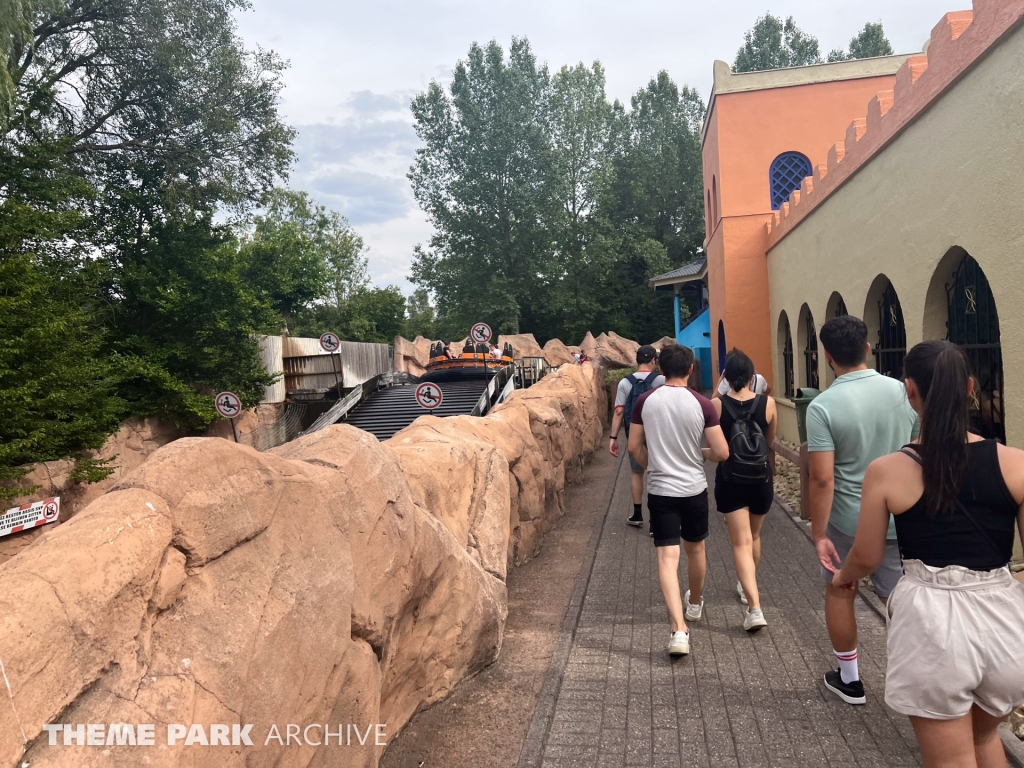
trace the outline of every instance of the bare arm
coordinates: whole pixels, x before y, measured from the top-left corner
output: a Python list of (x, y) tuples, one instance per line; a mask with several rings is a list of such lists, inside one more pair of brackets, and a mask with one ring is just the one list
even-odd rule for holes
[(631, 424), (628, 446), (629, 452), (633, 459), (646, 471), (648, 464), (648, 456), (645, 441), (643, 424)]
[(623, 421), (624, 406), (616, 406), (613, 411), (613, 415), (611, 424), (610, 433), (609, 451), (613, 456), (618, 457), (620, 452), (617, 438)]
[(832, 583), (837, 587), (849, 584), (875, 571), (883, 559), (890, 515), (887, 500), (887, 485), (899, 477), (893, 475), (893, 470), (898, 471), (892, 456), (884, 456), (870, 464), (864, 477), (858, 526), (854, 544), (841, 569)]
[(809, 487), (808, 492), (812, 530), (812, 536), (815, 541), (825, 537), (834, 495), (834, 451), (819, 451), (817, 452), (808, 452), (809, 472)]
[(704, 429), (704, 434), (709, 446), (701, 449), (704, 460), (715, 462), (724, 462), (730, 457), (729, 448), (723, 432), (719, 425)]
[(772, 472), (776, 473), (776, 455), (772, 446), (777, 436), (777, 428), (778, 424), (777, 415), (777, 407), (774, 399), (769, 396), (767, 401), (766, 412), (766, 418), (768, 422), (768, 432), (766, 436), (766, 440), (769, 447), (769, 462)]

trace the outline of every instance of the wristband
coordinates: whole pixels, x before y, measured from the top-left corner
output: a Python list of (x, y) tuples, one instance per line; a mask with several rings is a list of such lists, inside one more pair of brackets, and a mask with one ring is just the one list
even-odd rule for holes
[(617, 443), (617, 436), (613, 436), (609, 439), (616, 441)]

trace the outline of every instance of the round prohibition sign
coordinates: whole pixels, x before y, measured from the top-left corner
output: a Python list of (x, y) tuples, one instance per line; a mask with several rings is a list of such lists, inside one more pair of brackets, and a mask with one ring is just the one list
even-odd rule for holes
[(56, 501), (47, 501), (43, 507), (43, 518), (48, 521), (50, 521), (56, 518), (59, 512), (59, 507)]
[(218, 413), (222, 416), (229, 419), (236, 417), (241, 411), (241, 403), (240, 399), (236, 394), (229, 392), (222, 392), (215, 397), (215, 407)]
[(492, 332), (490, 327), (484, 323), (476, 323), (471, 330), (471, 338), (476, 342), (485, 343), (489, 342), (492, 337)]
[(320, 336), (319, 341), (321, 348), (328, 353), (332, 353), (336, 351), (340, 348), (340, 340), (338, 336), (331, 332), (325, 332)]
[(425, 409), (432, 410), (440, 406), (443, 400), (443, 394), (439, 386), (432, 382), (424, 382), (417, 386), (415, 392), (415, 398), (418, 404)]

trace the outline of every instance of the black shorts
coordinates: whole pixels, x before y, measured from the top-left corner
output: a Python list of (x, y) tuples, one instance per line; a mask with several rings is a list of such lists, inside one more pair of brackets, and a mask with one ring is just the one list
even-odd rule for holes
[(709, 510), (707, 489), (697, 495), (689, 497), (671, 497), (648, 494), (648, 507), (651, 518), (651, 529), (654, 535), (654, 542), (657, 547), (679, 545), (681, 539), (693, 543), (702, 541), (709, 536)]
[(773, 479), (766, 482), (752, 485), (733, 483), (723, 480), (716, 480), (714, 492), (717, 509), (722, 513), (730, 513), (746, 507), (752, 515), (764, 515), (769, 511), (774, 499)]

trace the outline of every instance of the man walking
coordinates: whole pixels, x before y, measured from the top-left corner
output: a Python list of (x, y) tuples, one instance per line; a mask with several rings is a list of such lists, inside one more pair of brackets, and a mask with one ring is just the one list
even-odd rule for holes
[[(689, 654), (689, 635), (686, 619), (697, 622), (703, 614), (703, 590), (706, 573), (705, 539), (708, 535), (708, 487), (703, 461), (725, 461), (730, 453), (716, 410), (710, 401), (687, 386), (694, 359), (691, 349), (678, 345), (667, 345), (658, 356), (665, 384), (640, 396), (632, 410), (629, 454), (643, 470), (649, 470), (648, 502), (652, 531), (657, 552), (659, 581), (671, 623), (671, 633), (668, 651), (672, 656)], [(678, 573), (681, 539), (687, 556), (689, 588), (681, 601)], [(701, 448), (702, 438), (706, 438), (709, 447)]]
[[(864, 361), (870, 350), (865, 322), (849, 315), (827, 320), (818, 334), (827, 360), (837, 377), (830, 387), (810, 403), (806, 416), (810, 483), (809, 502), (813, 537), (826, 590), (825, 611), (826, 624), (839, 668), (824, 674), (825, 686), (848, 704), (864, 704), (866, 700), (858, 669), (855, 605), (857, 584), (842, 588), (832, 586), (832, 579), (851, 549), (858, 524), (862, 483), (867, 466), (876, 458), (896, 451), (911, 440), (918, 422), (901, 382), (868, 369)], [(884, 603), (903, 573), (894, 524), (891, 519), (884, 560), (871, 578), (876, 593)]]
[[(612, 420), (609, 447), (610, 453), (617, 458), (620, 454), (618, 436), (620, 425), (625, 427), (627, 442), (630, 434), (630, 417), (632, 409), (639, 397), (648, 391), (665, 383), (665, 377), (654, 373), (657, 352), (653, 346), (645, 345), (637, 349), (636, 358), (638, 371), (620, 380), (617, 389)], [(630, 455), (631, 475), (631, 489), (633, 508), (631, 516), (627, 520), (627, 524), (639, 527), (643, 524), (642, 507), (644, 480), (644, 471)]]

